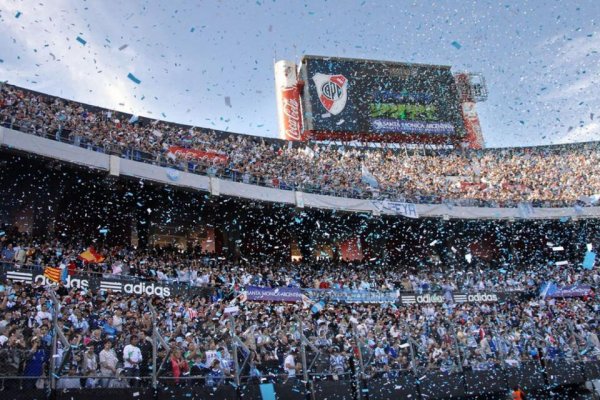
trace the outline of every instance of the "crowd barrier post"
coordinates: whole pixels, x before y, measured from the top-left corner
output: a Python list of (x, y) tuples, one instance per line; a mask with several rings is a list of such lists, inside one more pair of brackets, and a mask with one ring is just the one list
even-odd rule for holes
[(236, 387), (236, 391), (240, 391), (240, 372), (238, 356), (238, 344), (236, 339), (235, 326), (235, 318), (232, 312), (229, 316), (231, 342), (233, 349), (234, 368), (235, 368), (234, 375)]
[[(315, 400), (315, 396), (314, 377), (312, 380), (310, 377), (309, 372), (313, 367), (320, 356), (321, 350), (314, 345), (304, 334), (303, 326), (301, 320), (299, 316), (297, 316), (297, 329), (299, 333), (301, 349), (301, 353), (303, 372), (303, 378), (305, 382), (305, 387), (307, 391), (307, 398)], [(315, 354), (309, 365), (306, 356), (306, 348), (307, 344)]]
[(150, 300), (148, 303), (148, 307), (151, 313), (152, 319), (152, 388), (156, 391), (158, 386), (157, 377), (157, 340), (158, 342), (157, 333), (157, 328), (156, 324), (157, 318), (156, 312)]
[(353, 322), (352, 327), (352, 333), (356, 348), (358, 353), (359, 367), (355, 377), (357, 390), (356, 395), (357, 400), (362, 400), (362, 393), (361, 389), (364, 376), (364, 364), (362, 352), (358, 336), (357, 329), (357, 324)]
[(462, 374), (463, 370), (462, 359), (461, 357), (459, 344), (458, 343), (456, 330), (452, 321), (448, 319), (447, 321), (448, 323), (448, 327), (450, 331), (450, 335), (452, 338), (453, 344), (455, 348), (458, 365), (458, 369)]
[(53, 309), (53, 313), (52, 320), (53, 318), (52, 329), (53, 332), (52, 337), (52, 349), (50, 361), (50, 389), (53, 390), (56, 388), (56, 363), (57, 359), (53, 356), (57, 354), (58, 327), (58, 317), (59, 309), (58, 300), (55, 295), (54, 291), (49, 291), (52, 301)]
[(409, 333), (410, 331), (406, 323), (406, 321), (402, 320), (400, 321), (402, 327), (405, 332), (407, 343), (409, 344), (410, 358), (410, 367), (416, 379), (417, 375), (417, 363), (415, 355), (414, 345), (413, 340)]
[(303, 382), (304, 380), (306, 391), (307, 389), (312, 399), (312, 392), (309, 385), (307, 365), (306, 352), (304, 337), (303, 332), (303, 326), (301, 318), (298, 315), (296, 318), (298, 325), (298, 329), (300, 333), (300, 344), (301, 358), (303, 374)]
[[(153, 367), (152, 376), (153, 384), (157, 385), (157, 381), (159, 373), (162, 369), (164, 364), (171, 355), (171, 348), (161, 335), (155, 323), (153, 323)], [(157, 365), (158, 343), (166, 350), (165, 358), (161, 361), (160, 366)], [(152, 313), (157, 315), (155, 310), (151, 303), (148, 303), (148, 306)]]

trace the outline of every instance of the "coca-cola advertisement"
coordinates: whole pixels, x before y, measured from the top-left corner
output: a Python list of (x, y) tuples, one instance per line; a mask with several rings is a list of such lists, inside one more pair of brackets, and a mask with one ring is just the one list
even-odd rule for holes
[(282, 117), (283, 129), (285, 133), (285, 140), (292, 140), (296, 141), (303, 140), (302, 135), (302, 126), (299, 91), (297, 87), (291, 87), (287, 88), (283, 88), (281, 93), (282, 105)]

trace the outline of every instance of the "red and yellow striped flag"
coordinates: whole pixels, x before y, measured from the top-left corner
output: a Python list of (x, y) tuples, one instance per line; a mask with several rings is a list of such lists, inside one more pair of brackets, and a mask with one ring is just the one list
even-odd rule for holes
[(53, 282), (57, 283), (61, 281), (62, 272), (60, 268), (54, 267), (46, 267), (44, 270), (44, 276), (49, 280)]

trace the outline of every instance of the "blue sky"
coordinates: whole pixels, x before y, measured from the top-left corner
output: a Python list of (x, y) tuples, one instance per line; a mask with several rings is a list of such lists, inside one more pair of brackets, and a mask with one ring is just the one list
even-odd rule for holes
[[(486, 77), (490, 94), (488, 101), (477, 106), (487, 146), (529, 145), (600, 140), (600, 29), (600, 1), (413, 1), (337, 0), (319, 1), (269, 0), (240, 1), (148, 1), (0, 0), (0, 80), (45, 92), (127, 112), (189, 124), (264, 136), (278, 136), (272, 62), (277, 59), (297, 59), (304, 54), (311, 54), (451, 65), (454, 71), (480, 72)], [(137, 85), (126, 76), (130, 73), (142, 81)], [(455, 41), (461, 44), (460, 50), (451, 45)]]

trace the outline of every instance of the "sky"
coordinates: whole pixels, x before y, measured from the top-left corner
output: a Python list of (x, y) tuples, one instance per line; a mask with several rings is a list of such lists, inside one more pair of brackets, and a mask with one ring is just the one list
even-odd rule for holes
[[(600, 140), (600, 0), (479, 1), (325, 0), (314, 1), (282, 0), (164, 1), (0, 0), (0, 80), (38, 91), (120, 111), (192, 125), (268, 137), (278, 137), (273, 66), (274, 60), (299, 60), (303, 54), (374, 59), (431, 64), (451, 65), (454, 72), (466, 71), (484, 74), (490, 98), (477, 106), (487, 147), (523, 146)], [(140, 83), (128, 78), (131, 73)]]

